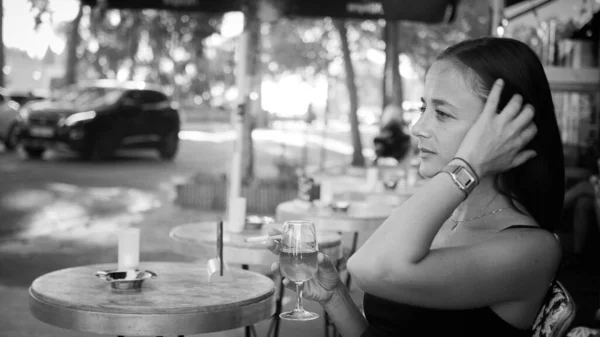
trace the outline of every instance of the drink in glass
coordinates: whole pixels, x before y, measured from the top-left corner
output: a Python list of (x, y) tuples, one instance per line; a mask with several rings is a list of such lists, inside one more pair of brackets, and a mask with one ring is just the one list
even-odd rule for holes
[(320, 316), (316, 313), (309, 312), (303, 309), (302, 304), (302, 291), (304, 283), (314, 277), (318, 269), (317, 254), (318, 256), (318, 247), (314, 223), (310, 221), (286, 221), (283, 227), (280, 252), (279, 257), (280, 268), (283, 276), (296, 284), (297, 292), (297, 297), (296, 308), (292, 311), (281, 313), (280, 316), (282, 319), (302, 321), (315, 319)]

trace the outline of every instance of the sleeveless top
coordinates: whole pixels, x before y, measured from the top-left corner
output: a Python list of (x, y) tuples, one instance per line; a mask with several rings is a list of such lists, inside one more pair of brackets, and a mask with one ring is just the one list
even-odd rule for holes
[[(396, 302), (365, 293), (363, 299), (363, 305), (368, 325), (367, 329), (363, 332), (362, 337), (397, 336), (404, 336), (435, 337), (444, 336), (479, 337), (483, 336), (490, 337), (504, 337), (508, 336), (515, 337), (531, 337), (533, 333), (531, 328), (525, 330), (515, 327), (501, 318), (489, 307), (455, 310), (425, 308)], [(535, 226), (515, 225), (504, 229), (529, 227), (534, 228), (540, 228)]]

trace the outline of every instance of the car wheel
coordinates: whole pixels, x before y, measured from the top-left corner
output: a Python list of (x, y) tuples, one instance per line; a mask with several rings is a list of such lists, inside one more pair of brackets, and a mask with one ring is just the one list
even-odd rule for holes
[(13, 124), (10, 128), (7, 134), (6, 138), (4, 142), (5, 148), (8, 150), (12, 150), (17, 146), (18, 142), (20, 128), (17, 124)]
[(174, 131), (166, 135), (161, 141), (158, 147), (159, 154), (161, 158), (166, 160), (170, 160), (174, 159), (175, 155), (176, 155), (178, 150), (179, 142), (178, 132)]
[(24, 147), (24, 150), (29, 158), (36, 159), (41, 159), (45, 151), (45, 148), (33, 147), (26, 147), (28, 146)]

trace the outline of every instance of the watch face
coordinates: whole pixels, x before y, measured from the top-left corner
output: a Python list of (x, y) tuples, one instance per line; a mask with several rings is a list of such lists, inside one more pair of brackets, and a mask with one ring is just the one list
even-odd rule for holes
[(464, 167), (459, 167), (461, 168), (457, 170), (456, 169), (455, 174), (458, 180), (466, 187), (467, 187), (473, 183), (475, 179), (474, 178)]

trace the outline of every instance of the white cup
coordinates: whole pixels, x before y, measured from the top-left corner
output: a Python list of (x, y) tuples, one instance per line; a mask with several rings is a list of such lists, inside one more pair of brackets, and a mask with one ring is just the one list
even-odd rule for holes
[(227, 228), (229, 232), (238, 233), (243, 231), (245, 226), (246, 208), (247, 205), (246, 198), (242, 197), (234, 197), (229, 200), (228, 217)]

